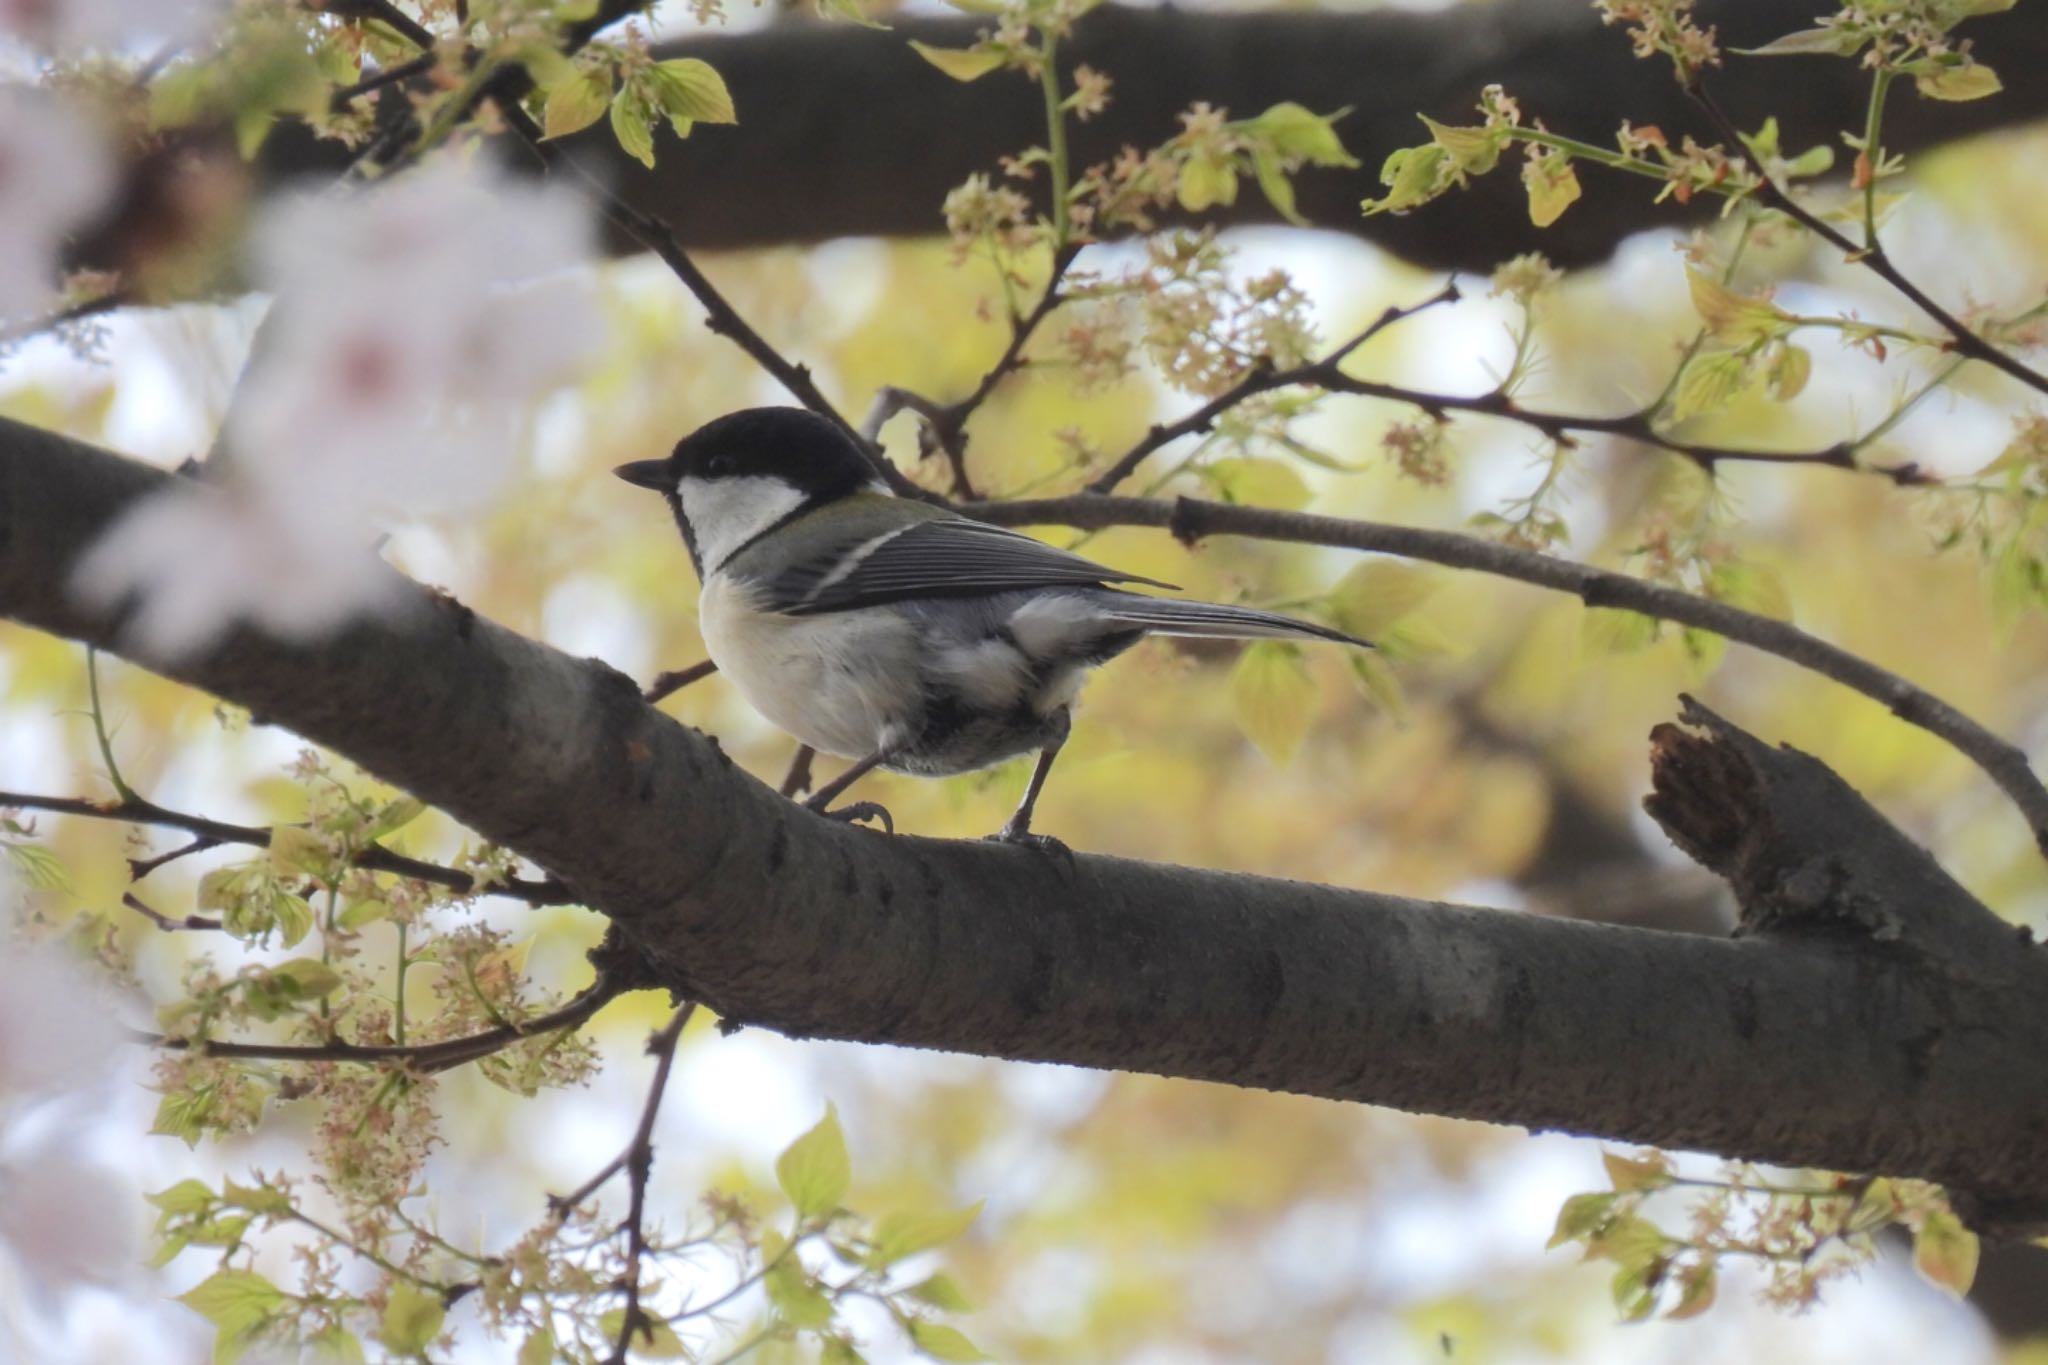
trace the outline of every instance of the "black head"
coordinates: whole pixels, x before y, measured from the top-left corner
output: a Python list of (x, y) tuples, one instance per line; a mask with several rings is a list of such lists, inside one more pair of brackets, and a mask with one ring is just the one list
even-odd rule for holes
[(744, 477), (775, 479), (800, 491), (808, 504), (847, 495), (876, 477), (867, 457), (836, 424), (803, 408), (764, 407), (739, 411), (713, 420), (681, 440), (666, 460), (643, 461), (621, 466), (614, 471), (623, 480), (673, 496), (683, 478), (710, 481)]
[(643, 461), (618, 467), (613, 473), (628, 482), (661, 492), (668, 499), (700, 575), (770, 530), (809, 509), (855, 493), (875, 481), (874, 470), (854, 440), (828, 420), (803, 409), (774, 407), (743, 410), (714, 420), (681, 440), (667, 459)]

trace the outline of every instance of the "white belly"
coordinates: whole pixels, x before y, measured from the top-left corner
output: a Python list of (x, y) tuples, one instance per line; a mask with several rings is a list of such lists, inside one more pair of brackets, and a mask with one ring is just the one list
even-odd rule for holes
[(700, 596), (699, 625), (708, 653), (749, 704), (773, 724), (823, 753), (858, 759), (905, 740), (923, 699), (881, 684), (883, 679), (916, 679), (914, 627), (902, 617), (881, 608), (812, 616), (759, 613), (746, 607), (746, 588), (715, 573)]

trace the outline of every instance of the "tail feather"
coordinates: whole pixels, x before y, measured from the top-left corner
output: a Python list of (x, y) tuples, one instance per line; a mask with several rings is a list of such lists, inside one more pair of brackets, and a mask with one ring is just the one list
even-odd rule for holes
[(1317, 639), (1372, 649), (1370, 642), (1328, 627), (1253, 608), (1110, 592), (1104, 606), (1112, 618), (1160, 635), (1237, 639)]

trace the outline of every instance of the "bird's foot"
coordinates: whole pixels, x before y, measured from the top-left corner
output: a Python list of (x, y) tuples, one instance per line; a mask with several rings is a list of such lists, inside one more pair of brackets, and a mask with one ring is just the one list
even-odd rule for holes
[(1013, 820), (996, 832), (985, 836), (985, 841), (1002, 843), (1031, 849), (1064, 863), (1070, 874), (1075, 868), (1074, 856), (1070, 848), (1061, 840), (1053, 836), (1034, 832)]
[(849, 823), (855, 823), (865, 820), (876, 820), (891, 836), (895, 833), (892, 817), (886, 808), (873, 801), (856, 801), (837, 807), (828, 809), (814, 799), (804, 803), (806, 808), (831, 820)]

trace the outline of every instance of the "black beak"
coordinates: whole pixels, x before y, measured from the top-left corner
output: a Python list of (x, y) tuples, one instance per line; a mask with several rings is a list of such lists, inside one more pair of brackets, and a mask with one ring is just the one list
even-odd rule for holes
[(618, 477), (637, 486), (665, 493), (674, 492), (675, 482), (668, 459), (655, 459), (629, 463), (616, 467), (612, 472)]

